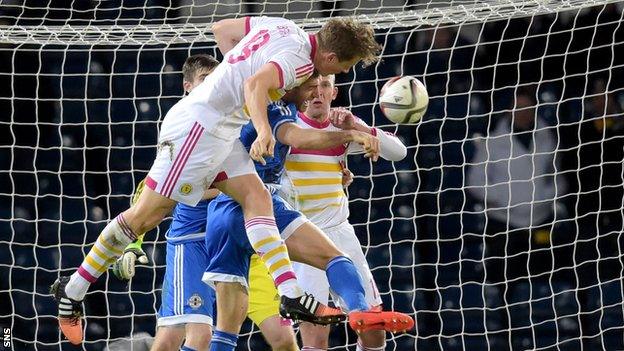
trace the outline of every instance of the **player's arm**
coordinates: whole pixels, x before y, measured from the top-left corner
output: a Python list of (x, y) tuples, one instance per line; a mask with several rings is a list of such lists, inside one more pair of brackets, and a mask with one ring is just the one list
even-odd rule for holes
[(244, 84), (244, 91), (245, 103), (253, 125), (257, 133), (257, 137), (251, 146), (249, 153), (252, 159), (265, 164), (264, 156), (273, 156), (275, 141), (273, 137), (271, 127), (268, 120), (267, 110), (267, 106), (269, 102), (269, 90), (282, 88), (281, 68), (273, 62), (269, 62), (261, 67), (257, 72), (246, 80)]
[[(407, 148), (395, 135), (386, 132), (380, 129), (370, 127), (363, 121), (352, 114), (349, 110), (342, 108), (338, 108), (330, 110), (330, 119), (333, 125), (344, 130), (355, 130), (377, 136), (380, 144), (380, 156), (385, 159), (391, 161), (399, 161), (406, 157), (407, 153)], [(351, 150), (357, 153), (359, 147), (355, 144), (355, 150)]]
[(218, 48), (224, 55), (240, 42), (247, 33), (249, 29), (249, 16), (244, 18), (232, 19), (224, 19), (213, 24), (212, 29)]
[(298, 149), (304, 149), (313, 150), (333, 148), (348, 143), (354, 142), (360, 145), (365, 151), (367, 157), (372, 157), (375, 161), (379, 150), (379, 141), (374, 135), (354, 130), (332, 131), (326, 131), (314, 129), (305, 129), (300, 127), (294, 123), (285, 123), (280, 125), (276, 132), (276, 138), (282, 143)]

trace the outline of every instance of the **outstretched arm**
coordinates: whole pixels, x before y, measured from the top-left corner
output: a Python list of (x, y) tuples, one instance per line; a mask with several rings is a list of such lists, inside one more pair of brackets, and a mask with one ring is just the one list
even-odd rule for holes
[(280, 125), (276, 133), (276, 138), (282, 143), (298, 149), (317, 150), (334, 148), (352, 142), (358, 143), (365, 152), (367, 157), (371, 157), (376, 161), (379, 151), (379, 143), (377, 138), (372, 135), (353, 130), (335, 131), (326, 131), (314, 129), (305, 129), (300, 127), (294, 123), (285, 123)]
[[(395, 135), (376, 128), (371, 128), (363, 121), (352, 114), (349, 110), (342, 108), (335, 108), (330, 111), (330, 115), (329, 117), (333, 125), (344, 130), (355, 130), (374, 135), (379, 138), (380, 148), (380, 156), (385, 159), (391, 161), (399, 161), (406, 157), (407, 153), (407, 148)], [(356, 144), (352, 151), (356, 152), (361, 151)]]
[(217, 45), (222, 54), (224, 55), (240, 42), (247, 33), (249, 29), (249, 16), (244, 18), (232, 19), (224, 19), (213, 24), (212, 29)]

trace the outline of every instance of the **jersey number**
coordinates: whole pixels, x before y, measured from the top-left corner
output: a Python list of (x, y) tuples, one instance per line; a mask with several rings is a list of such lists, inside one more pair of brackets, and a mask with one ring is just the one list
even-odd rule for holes
[(241, 55), (231, 55), (228, 59), (228, 63), (233, 64), (242, 61), (246, 59), (254, 52), (269, 41), (270, 35), (267, 30), (261, 30), (253, 36), (243, 47)]

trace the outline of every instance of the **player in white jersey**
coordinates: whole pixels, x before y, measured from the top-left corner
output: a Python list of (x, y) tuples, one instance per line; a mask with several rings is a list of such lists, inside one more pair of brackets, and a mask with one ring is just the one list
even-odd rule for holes
[[(284, 301), (294, 300), (304, 294), (299, 287), (286, 250), (274, 222), (271, 197), (256, 174), (249, 156), (261, 162), (273, 152), (275, 143), (267, 118), (267, 103), (280, 97), (285, 90), (299, 85), (316, 69), (322, 74), (346, 72), (360, 60), (369, 63), (376, 61), (380, 46), (375, 40), (373, 28), (351, 20), (331, 19), (315, 35), (308, 35), (291, 21), (279, 18), (260, 17), (221, 21), (213, 27), (217, 44), (224, 55), (224, 62), (189, 95), (173, 106), (164, 119), (160, 131), (158, 153), (146, 180), (147, 186), (135, 204), (119, 215), (104, 228), (97, 241), (77, 271), (69, 277), (60, 277), (50, 289), (58, 304), (58, 321), (63, 334), (74, 344), (80, 344), (83, 338), (82, 323), (82, 301), (89, 287), (139, 234), (151, 230), (171, 211), (177, 202), (194, 206), (201, 198), (205, 189), (213, 184), (240, 204), (245, 217), (248, 238), (252, 244), (262, 250), (261, 243), (268, 239), (279, 239), (285, 265), (270, 272)], [(251, 119), (258, 135), (248, 154), (237, 139), (241, 128), (247, 118)], [(219, 173), (225, 159), (242, 159), (235, 176)], [(375, 158), (378, 151), (369, 148), (368, 154)], [(324, 318), (311, 312), (311, 317)]]
[[(371, 306), (381, 307), (381, 300), (370, 270), (352, 225), (348, 222), (349, 210), (347, 197), (342, 188), (342, 163), (347, 154), (362, 152), (361, 148), (353, 144), (325, 150), (306, 150), (291, 148), (285, 163), (286, 173), (282, 180), (281, 194), (292, 205), (303, 213), (328, 236), (340, 250), (349, 256), (358, 270), (364, 283), (366, 301)], [(406, 156), (407, 149), (400, 140), (393, 135), (368, 126), (345, 109), (330, 109), (331, 103), (336, 96), (338, 90), (334, 85), (334, 76), (321, 77), (319, 96), (309, 104), (305, 114), (300, 114), (297, 123), (302, 128), (332, 131), (344, 129), (350, 129), (377, 135), (380, 145), (380, 156), (386, 160), (399, 161)], [(323, 303), (327, 303), (330, 292), (325, 272), (304, 264), (294, 263), (295, 272), (303, 288)], [(327, 350), (328, 344), (329, 328), (304, 322), (299, 325), (304, 346), (303, 350)], [(385, 332), (377, 330), (369, 330), (360, 333), (357, 347), (357, 351), (380, 350), (385, 349)]]

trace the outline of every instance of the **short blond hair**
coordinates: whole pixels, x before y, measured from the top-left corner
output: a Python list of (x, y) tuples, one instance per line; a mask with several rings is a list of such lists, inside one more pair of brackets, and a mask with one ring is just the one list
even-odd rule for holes
[(373, 29), (370, 25), (359, 22), (351, 18), (332, 18), (326, 22), (317, 34), (318, 44), (321, 51), (335, 53), (340, 61), (348, 61), (358, 57), (362, 60), (364, 65), (366, 66), (378, 61), (382, 46), (376, 42)]

